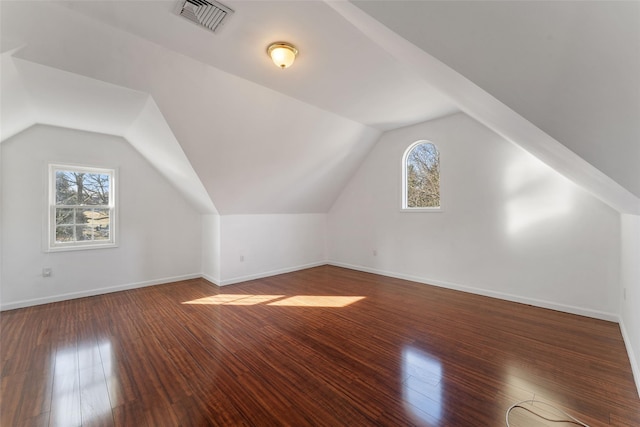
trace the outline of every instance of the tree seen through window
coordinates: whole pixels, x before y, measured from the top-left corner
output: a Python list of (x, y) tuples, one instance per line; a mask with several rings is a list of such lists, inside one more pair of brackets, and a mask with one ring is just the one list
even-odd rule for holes
[(435, 145), (428, 142), (415, 144), (406, 157), (405, 173), (406, 185), (406, 203), (405, 208), (440, 208), (440, 164), (439, 153)]
[(55, 243), (92, 242), (109, 242), (112, 238), (112, 207), (110, 203), (112, 180), (112, 174), (108, 172), (101, 172), (95, 173), (82, 170), (66, 170), (56, 169), (55, 174)]

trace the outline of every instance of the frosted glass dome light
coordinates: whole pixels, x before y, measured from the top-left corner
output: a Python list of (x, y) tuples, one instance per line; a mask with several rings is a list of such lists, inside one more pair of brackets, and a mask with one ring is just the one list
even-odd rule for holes
[(293, 63), (299, 51), (292, 45), (288, 43), (284, 42), (277, 42), (273, 43), (268, 47), (267, 52), (273, 61), (275, 65), (282, 69), (290, 67)]

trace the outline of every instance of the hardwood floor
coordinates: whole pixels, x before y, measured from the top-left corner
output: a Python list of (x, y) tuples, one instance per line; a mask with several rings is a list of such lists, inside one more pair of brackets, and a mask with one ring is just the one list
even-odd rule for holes
[[(3, 312), (0, 317), (2, 339), (0, 425), (15, 426), (289, 426), (505, 426), (505, 409), (517, 401), (535, 398), (555, 405), (590, 425), (640, 426), (640, 404), (618, 324), (327, 266), (221, 288), (200, 279)], [(512, 426), (549, 426), (522, 408), (512, 412)], [(535, 405), (532, 410), (551, 415)]]

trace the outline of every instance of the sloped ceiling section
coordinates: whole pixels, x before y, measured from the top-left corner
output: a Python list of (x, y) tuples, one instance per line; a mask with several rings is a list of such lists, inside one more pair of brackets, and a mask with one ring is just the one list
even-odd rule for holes
[[(523, 10), (501, 1), (476, 11), (488, 2), (465, 2), (459, 7), (433, 2), (358, 2), (358, 7), (347, 1), (228, 1), (236, 13), (217, 35), (175, 15), (176, 1), (148, 1), (0, 2), (3, 37), (26, 47), (14, 53), (16, 57), (151, 95), (156, 106), (221, 214), (286, 213), (326, 213), (340, 191), (383, 131), (462, 111), (536, 156), (619, 211), (640, 214), (637, 103), (636, 31), (628, 26), (635, 18), (596, 19), (591, 11), (583, 14), (589, 24), (579, 24), (577, 32), (560, 32), (566, 22), (555, 18), (553, 10), (534, 9), (540, 2), (521, 2)], [(273, 67), (264, 51), (270, 42), (284, 39), (295, 43), (301, 52), (295, 66), (285, 71)], [(603, 23), (603, 31), (618, 35), (628, 30), (629, 49), (616, 47), (611, 34), (599, 45), (589, 25)], [(593, 52), (588, 43), (594, 42), (600, 54), (608, 45), (614, 55), (601, 57), (606, 66), (577, 68)], [(567, 49), (554, 51), (539, 37), (543, 34), (559, 39), (573, 33)], [(15, 114), (13, 119), (29, 121), (29, 105), (21, 107), (27, 116)], [(465, 20), (456, 21), (462, 13), (475, 32), (464, 32)], [(566, 6), (565, 19), (575, 15), (577, 6)], [(612, 59), (621, 59), (624, 71), (616, 71)], [(547, 32), (536, 32), (538, 20)], [(583, 34), (589, 36), (586, 43), (579, 43)], [(493, 48), (493, 37), (503, 43)], [(601, 71), (612, 74), (596, 79)], [(533, 33), (535, 41), (522, 40)], [(10, 98), (22, 90), (16, 86)], [(438, 8), (454, 10), (447, 15)]]
[(640, 1), (375, 1), (354, 1), (355, 5), (396, 33), (457, 71), (491, 94), (634, 194), (640, 198)]
[[(381, 131), (303, 102), (168, 49), (110, 25), (104, 24), (68, 8), (45, 2), (2, 2), (2, 32), (14, 39), (21, 40), (26, 46), (14, 55), (21, 59), (45, 65), (131, 89), (151, 95), (172, 133), (179, 143), (220, 214), (287, 213), (326, 213), (348, 179), (380, 135)], [(261, 51), (260, 61), (267, 60), (263, 73), (279, 72)], [(287, 75), (275, 73), (273, 79), (285, 79)], [(184, 19), (170, 15), (178, 21), (182, 26)], [(151, 144), (153, 138), (147, 135), (147, 144)], [(207, 37), (216, 37), (206, 31)], [(190, 29), (193, 24), (184, 22)]]
[[(228, 0), (222, 1), (236, 11), (222, 29), (215, 35), (175, 15), (175, 9), (180, 0), (148, 1), (78, 1), (61, 3), (78, 13), (136, 35), (159, 45), (221, 70), (362, 124), (383, 130), (420, 122), (456, 112), (457, 108), (436, 88), (412, 73), (350, 24), (321, 0), (285, 1), (260, 0), (256, 1)], [(295, 66), (285, 71), (274, 68), (266, 54), (268, 44), (284, 39), (295, 44), (300, 52)]]
[[(460, 109), (500, 135), (529, 152), (610, 206), (622, 213), (640, 214), (640, 198), (622, 185), (572, 151), (511, 108), (467, 78), (389, 28), (349, 2), (328, 2), (331, 6), (365, 34), (389, 51), (400, 61), (448, 94)], [(635, 142), (629, 141), (631, 145), (631, 154), (635, 153)], [(635, 125), (631, 122), (625, 124), (628, 128)], [(637, 169), (632, 169), (631, 173), (635, 175)]]
[(7, 51), (3, 51), (1, 56), (0, 71), (1, 82), (0, 111), (0, 142), (28, 128), (36, 123), (36, 113), (30, 100), (22, 78), (19, 73), (14, 63), (12, 56), (16, 49), (12, 49)]
[(216, 213), (216, 209), (175, 138), (169, 129), (153, 100), (146, 94), (20, 59), (10, 56), (16, 51), (10, 51), (2, 56), (2, 78), (0, 86), (2, 93), (1, 142), (37, 123), (123, 136), (159, 171), (175, 186), (200, 213)]

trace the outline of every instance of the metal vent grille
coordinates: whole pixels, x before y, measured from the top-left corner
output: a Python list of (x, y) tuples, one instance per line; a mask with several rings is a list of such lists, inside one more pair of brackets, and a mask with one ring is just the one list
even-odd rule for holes
[(234, 11), (228, 7), (212, 0), (184, 0), (184, 2), (180, 2), (179, 15), (184, 17), (195, 23), (215, 32), (221, 27), (230, 15), (234, 13)]

